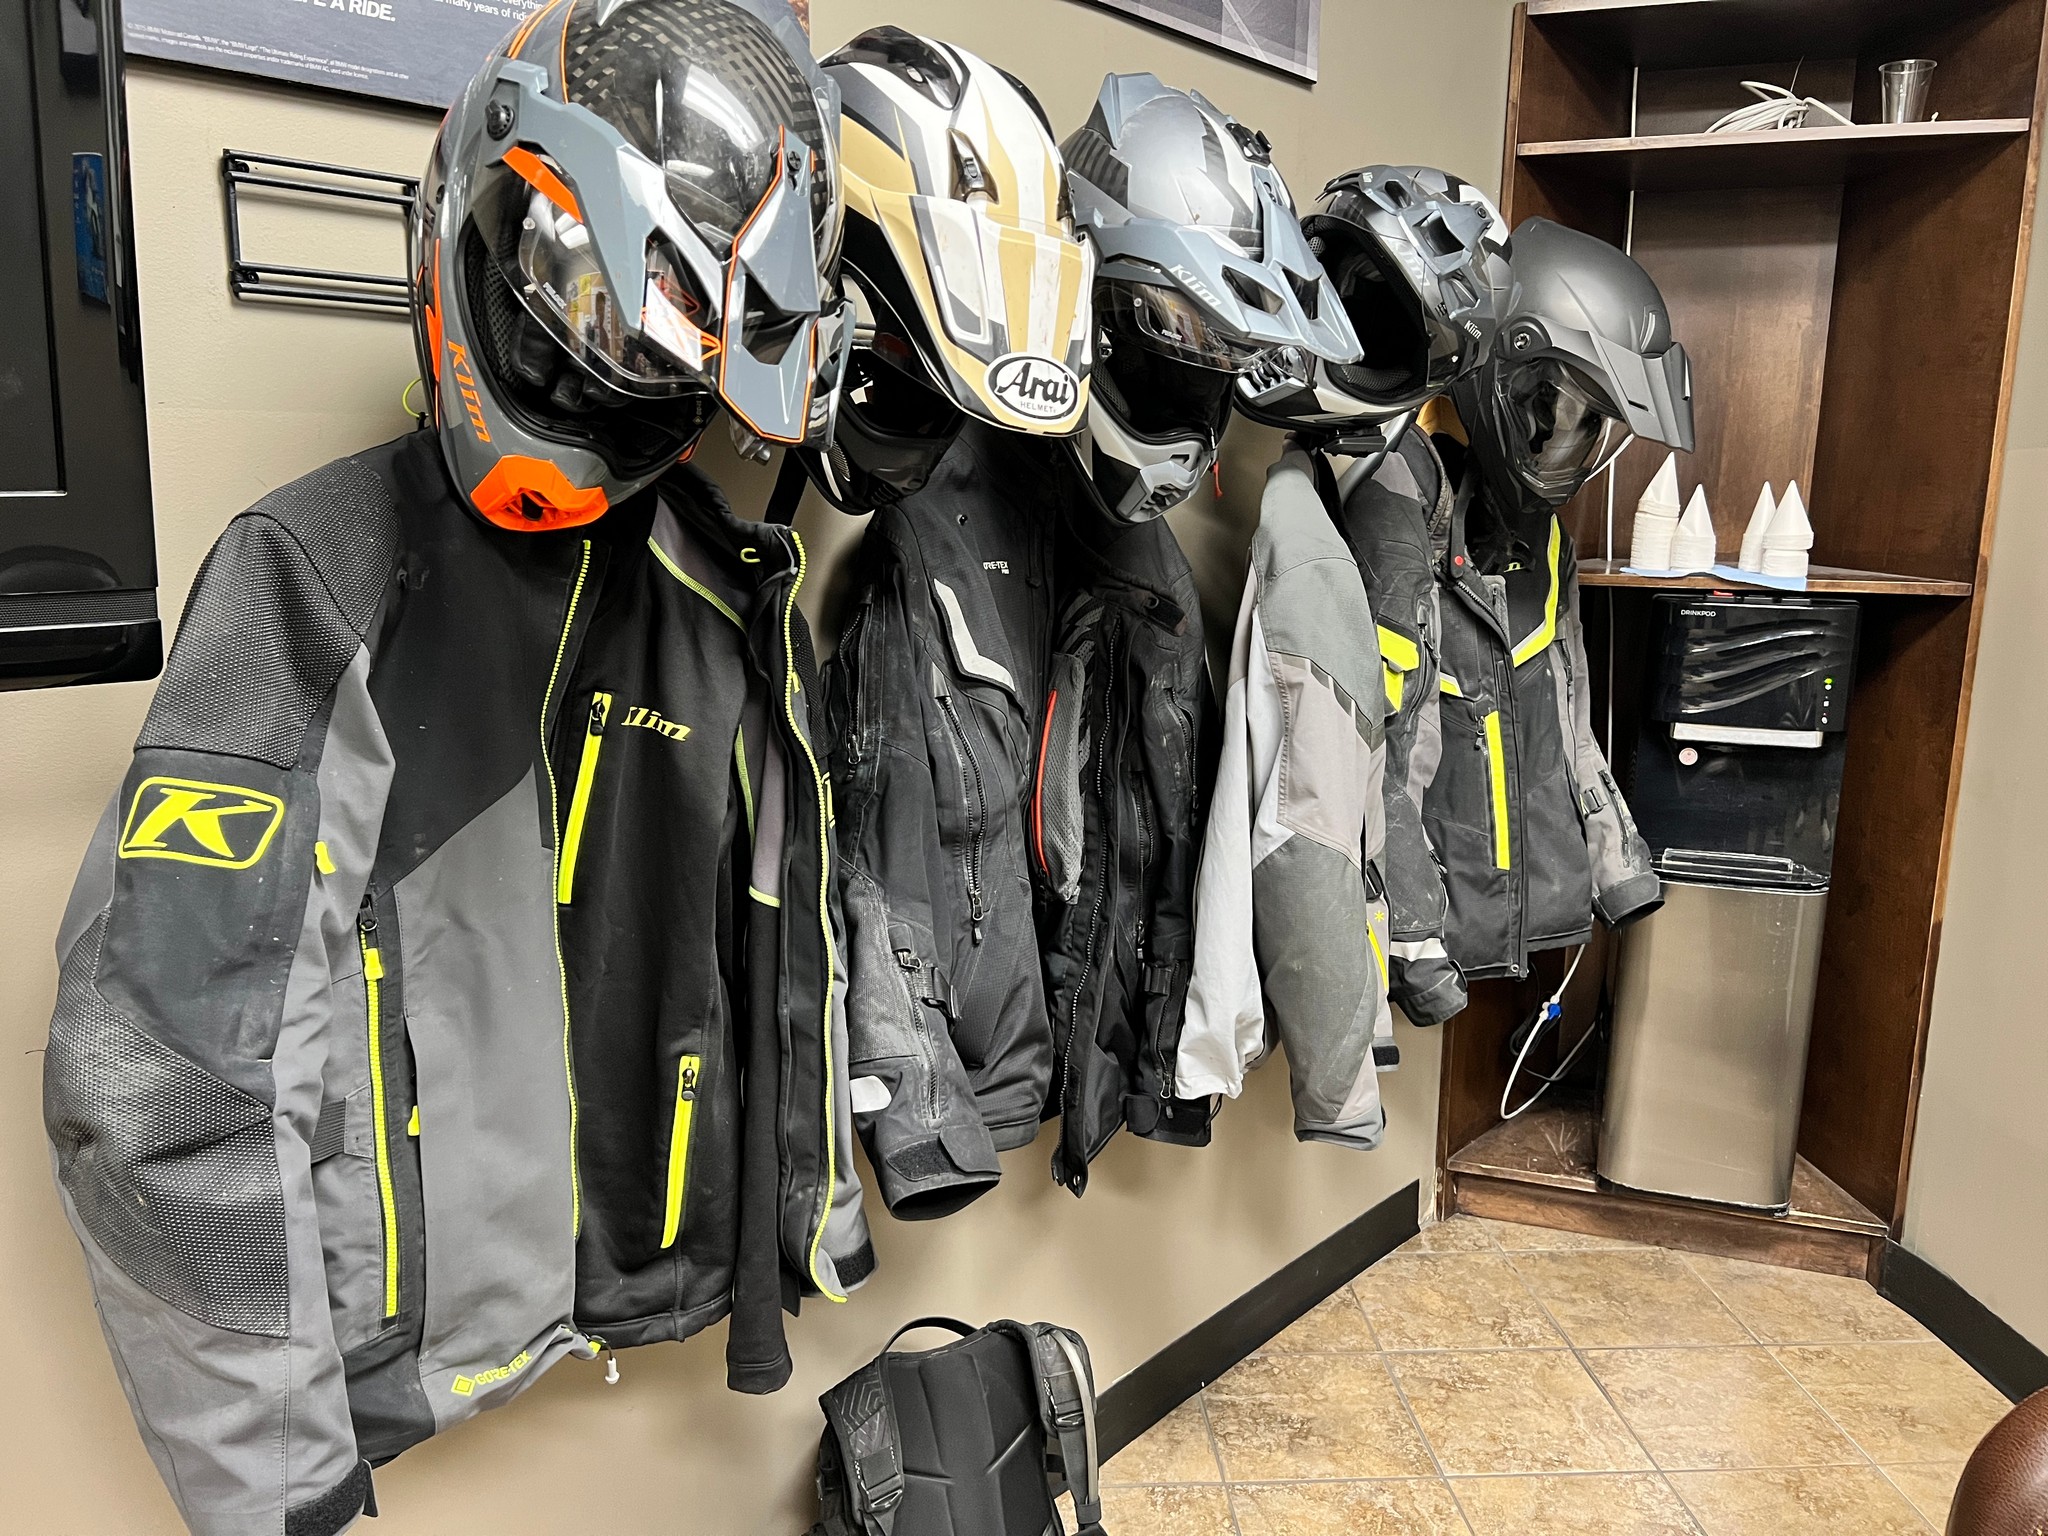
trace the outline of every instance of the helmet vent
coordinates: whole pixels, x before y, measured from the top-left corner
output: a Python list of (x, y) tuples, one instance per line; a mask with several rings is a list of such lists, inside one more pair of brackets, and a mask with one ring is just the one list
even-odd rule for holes
[(1238, 299), (1248, 306), (1268, 314), (1278, 313), (1283, 306), (1280, 296), (1267, 287), (1254, 281), (1236, 268), (1225, 268), (1223, 273), (1224, 281)]

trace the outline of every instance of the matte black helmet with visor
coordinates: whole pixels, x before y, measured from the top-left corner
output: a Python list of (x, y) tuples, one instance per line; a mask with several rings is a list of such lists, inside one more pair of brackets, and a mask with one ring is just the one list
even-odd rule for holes
[(1516, 508), (1525, 500), (1560, 507), (1632, 438), (1649, 439), (1690, 453), (1694, 443), (1690, 369), (1685, 350), (1674, 338), (1667, 308), (1653, 280), (1630, 256), (1602, 240), (1544, 219), (1530, 219), (1514, 231), (1512, 263), (1518, 290), (1489, 363), (1454, 389), (1454, 399), (1488, 482)]

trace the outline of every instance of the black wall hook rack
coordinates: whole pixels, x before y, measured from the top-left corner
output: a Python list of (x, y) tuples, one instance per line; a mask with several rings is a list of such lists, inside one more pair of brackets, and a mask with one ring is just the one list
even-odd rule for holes
[(419, 194), (419, 178), (229, 149), (222, 152), (220, 166), (225, 195), (229, 287), (236, 299), (278, 300), (362, 309), (409, 310), (411, 294), (409, 277), (257, 262), (245, 258), (242, 246), (240, 195), (245, 187), (390, 207), (409, 223)]

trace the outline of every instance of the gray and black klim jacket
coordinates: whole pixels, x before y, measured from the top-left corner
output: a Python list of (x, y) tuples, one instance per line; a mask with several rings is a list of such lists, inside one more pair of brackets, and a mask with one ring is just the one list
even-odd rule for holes
[(1419, 812), (1434, 861), (1407, 860), (1389, 879), (1394, 899), (1394, 997), (1416, 1017), (1440, 1017), (1454, 992), (1431, 942), (1434, 914), (1441, 911), (1447, 956), (1467, 978), (1527, 975), (1531, 952), (1585, 943), (1595, 913), (1612, 926), (1646, 915), (1662, 902), (1659, 880), (1593, 732), (1574, 550), (1556, 515), (1546, 506), (1502, 520), (1480, 499), (1455, 494), (1438, 447), (1416, 433), (1366, 481), (1349, 489), (1342, 520), (1366, 578), (1399, 711), (1390, 734), (1389, 821)]
[(789, 1374), (779, 1310), (802, 1289), (838, 1297), (873, 1265), (851, 1165), (826, 791), (808, 726), (808, 643), (793, 603), (805, 559), (794, 535), (734, 519), (708, 483), (688, 472), (582, 530), (528, 536), (486, 527), (452, 493), (434, 437), (424, 432), (337, 462), (269, 496), (229, 525), (203, 567), (131, 767), (90, 848), (59, 935), (61, 978), (45, 1066), (45, 1114), (63, 1200), (82, 1245), (117, 1369), (157, 1466), (200, 1536), (327, 1536), (365, 1507), (370, 1465), (519, 1392), (561, 1356), (686, 1335), (730, 1310), (733, 1385), (769, 1391)]
[(996, 1154), (1036, 1137), (1052, 1076), (1052, 1040), (1035, 938), (1024, 817), (1035, 759), (1052, 620), (1053, 485), (1014, 436), (969, 425), (919, 493), (875, 513), (860, 550), (855, 594), (838, 652), (826, 670), (834, 727), (833, 763), (850, 945), (849, 1019), (855, 1111), (889, 1209), (905, 1219), (944, 1216), (990, 1188), (1001, 1174)]
[(1040, 878), (1039, 927), (1056, 1059), (1049, 1113), (1063, 1117), (1053, 1176), (1078, 1196), (1085, 1188), (1088, 1164), (1123, 1125), (1150, 1139), (1200, 1146), (1209, 1140), (1213, 1100), (1175, 1097), (1175, 1070), (1194, 953), (1194, 886), (1218, 731), (1196, 586), (1188, 563), (1165, 520), (1117, 525), (1076, 497), (1058, 538), (1060, 613), (1051, 661), (1029, 834)]
[(1357, 565), (1326, 509), (1317, 460), (1292, 447), (1269, 472), (1235, 634), (1223, 718), (1223, 745), (1196, 892), (1196, 960), (1177, 1062), (1178, 1093), (1187, 1098), (1235, 1095), (1276, 1038), (1289, 1058), (1297, 1137), (1369, 1149), (1379, 1144), (1385, 1125), (1376, 1072), (1395, 1061), (1387, 988), (1387, 909), (1382, 871), (1388, 848), (1383, 796), (1385, 712), (1381, 663), (1371, 611)]

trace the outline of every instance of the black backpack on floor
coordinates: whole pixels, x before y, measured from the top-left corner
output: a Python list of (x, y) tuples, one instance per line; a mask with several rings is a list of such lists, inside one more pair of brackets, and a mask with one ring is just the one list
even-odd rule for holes
[[(1065, 1536), (1054, 1498), (1071, 1489), (1081, 1536), (1102, 1536), (1095, 1401), (1087, 1348), (1077, 1333), (1050, 1324), (997, 1321), (978, 1331), (950, 1318), (922, 1318), (899, 1329), (877, 1357), (820, 1398), (827, 1424), (819, 1450), (818, 1485), (822, 1517), (809, 1536)], [(925, 1326), (946, 1329), (962, 1337), (928, 1352), (892, 1353), (897, 1338)]]

